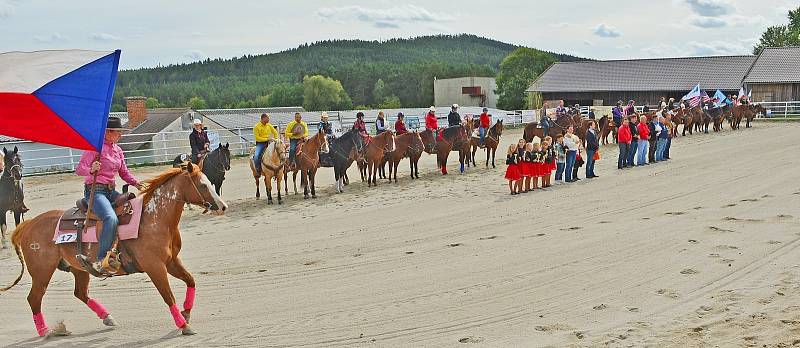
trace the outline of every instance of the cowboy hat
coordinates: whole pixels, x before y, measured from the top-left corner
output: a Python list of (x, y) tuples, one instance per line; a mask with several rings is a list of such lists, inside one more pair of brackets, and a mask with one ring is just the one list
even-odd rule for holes
[(429, 109), (429, 111), (434, 112), (436, 111), (436, 108), (433, 106), (432, 105)]
[(327, 112), (322, 112), (321, 114), (321, 118), (323, 119), (327, 119), (329, 117)]
[(193, 121), (193, 125), (202, 125), (202, 121), (199, 119), (194, 119)]
[(129, 129), (123, 126), (122, 122), (120, 118), (115, 116), (108, 117), (106, 130), (128, 131)]

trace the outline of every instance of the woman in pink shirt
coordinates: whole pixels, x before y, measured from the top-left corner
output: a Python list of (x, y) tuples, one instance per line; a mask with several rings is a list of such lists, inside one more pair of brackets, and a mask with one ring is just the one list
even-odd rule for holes
[(85, 196), (88, 201), (90, 197), (95, 172), (97, 181), (94, 185), (94, 196), (93, 213), (103, 221), (100, 234), (97, 258), (92, 267), (100, 273), (107, 273), (103, 268), (101, 262), (108, 252), (112, 245), (118, 224), (118, 220), (111, 203), (121, 194), (115, 190), (115, 180), (117, 173), (127, 183), (136, 187), (141, 190), (144, 186), (130, 172), (126, 165), (123, 150), (117, 145), (125, 128), (123, 128), (121, 120), (117, 117), (109, 117), (106, 130), (104, 143), (100, 154), (94, 151), (88, 151), (84, 152), (76, 169), (76, 174), (85, 177)]

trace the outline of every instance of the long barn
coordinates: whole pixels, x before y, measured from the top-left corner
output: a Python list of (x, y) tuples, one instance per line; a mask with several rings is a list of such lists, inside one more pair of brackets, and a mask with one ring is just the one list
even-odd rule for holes
[(800, 100), (800, 47), (767, 48), (758, 56), (749, 55), (623, 60), (568, 62), (559, 62), (552, 65), (537, 79), (527, 91), (541, 93), (544, 100), (564, 100), (567, 104), (596, 105), (612, 105), (619, 100), (636, 100), (639, 105), (645, 104), (654, 105), (663, 97), (679, 99), (699, 83), (702, 88), (711, 94), (718, 89), (728, 94), (736, 94), (743, 85), (753, 88), (753, 99), (757, 101), (785, 101)]

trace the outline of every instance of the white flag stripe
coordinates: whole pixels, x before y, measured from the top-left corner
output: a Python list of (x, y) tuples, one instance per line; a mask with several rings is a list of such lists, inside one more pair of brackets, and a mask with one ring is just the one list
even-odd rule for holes
[(11, 93), (32, 93), (49, 82), (113, 52), (109, 51), (64, 50), (58, 51), (14, 52), (0, 53), (0, 92)]

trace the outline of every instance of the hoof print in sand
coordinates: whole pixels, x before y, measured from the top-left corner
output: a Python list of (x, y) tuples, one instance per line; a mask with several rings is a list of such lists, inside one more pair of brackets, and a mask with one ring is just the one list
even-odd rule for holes
[(684, 269), (679, 273), (686, 275), (691, 275), (699, 273), (699, 272), (693, 269), (689, 268), (685, 269)]
[(676, 299), (680, 297), (678, 293), (673, 290), (669, 289), (660, 289), (655, 292), (655, 293), (669, 298)]
[(572, 328), (567, 325), (563, 324), (551, 324), (547, 325), (537, 325), (533, 328), (537, 331), (546, 332), (551, 332), (569, 330)]
[(728, 229), (718, 227), (714, 226), (710, 226), (707, 228), (711, 231), (716, 232), (735, 232), (735, 231)]
[(492, 240), (498, 238), (498, 236), (486, 236), (488, 237), (482, 237), (478, 239), (480, 240)]
[(668, 212), (663, 215), (678, 216), (683, 215), (686, 213), (684, 212), (677, 211), (675, 212)]
[(449, 247), (456, 247), (464, 245), (460, 243), (452, 243), (447, 245)]
[(563, 231), (568, 231), (579, 230), (583, 228), (584, 227), (575, 226), (571, 226), (573, 227), (570, 227), (559, 229)]
[(479, 343), (485, 340), (484, 339), (483, 337), (468, 336), (470, 337), (465, 337), (458, 340), (461, 343)]
[(595, 306), (594, 305), (593, 310), (603, 310), (607, 308), (608, 308), (608, 306), (604, 304), (600, 304), (600, 305)]

